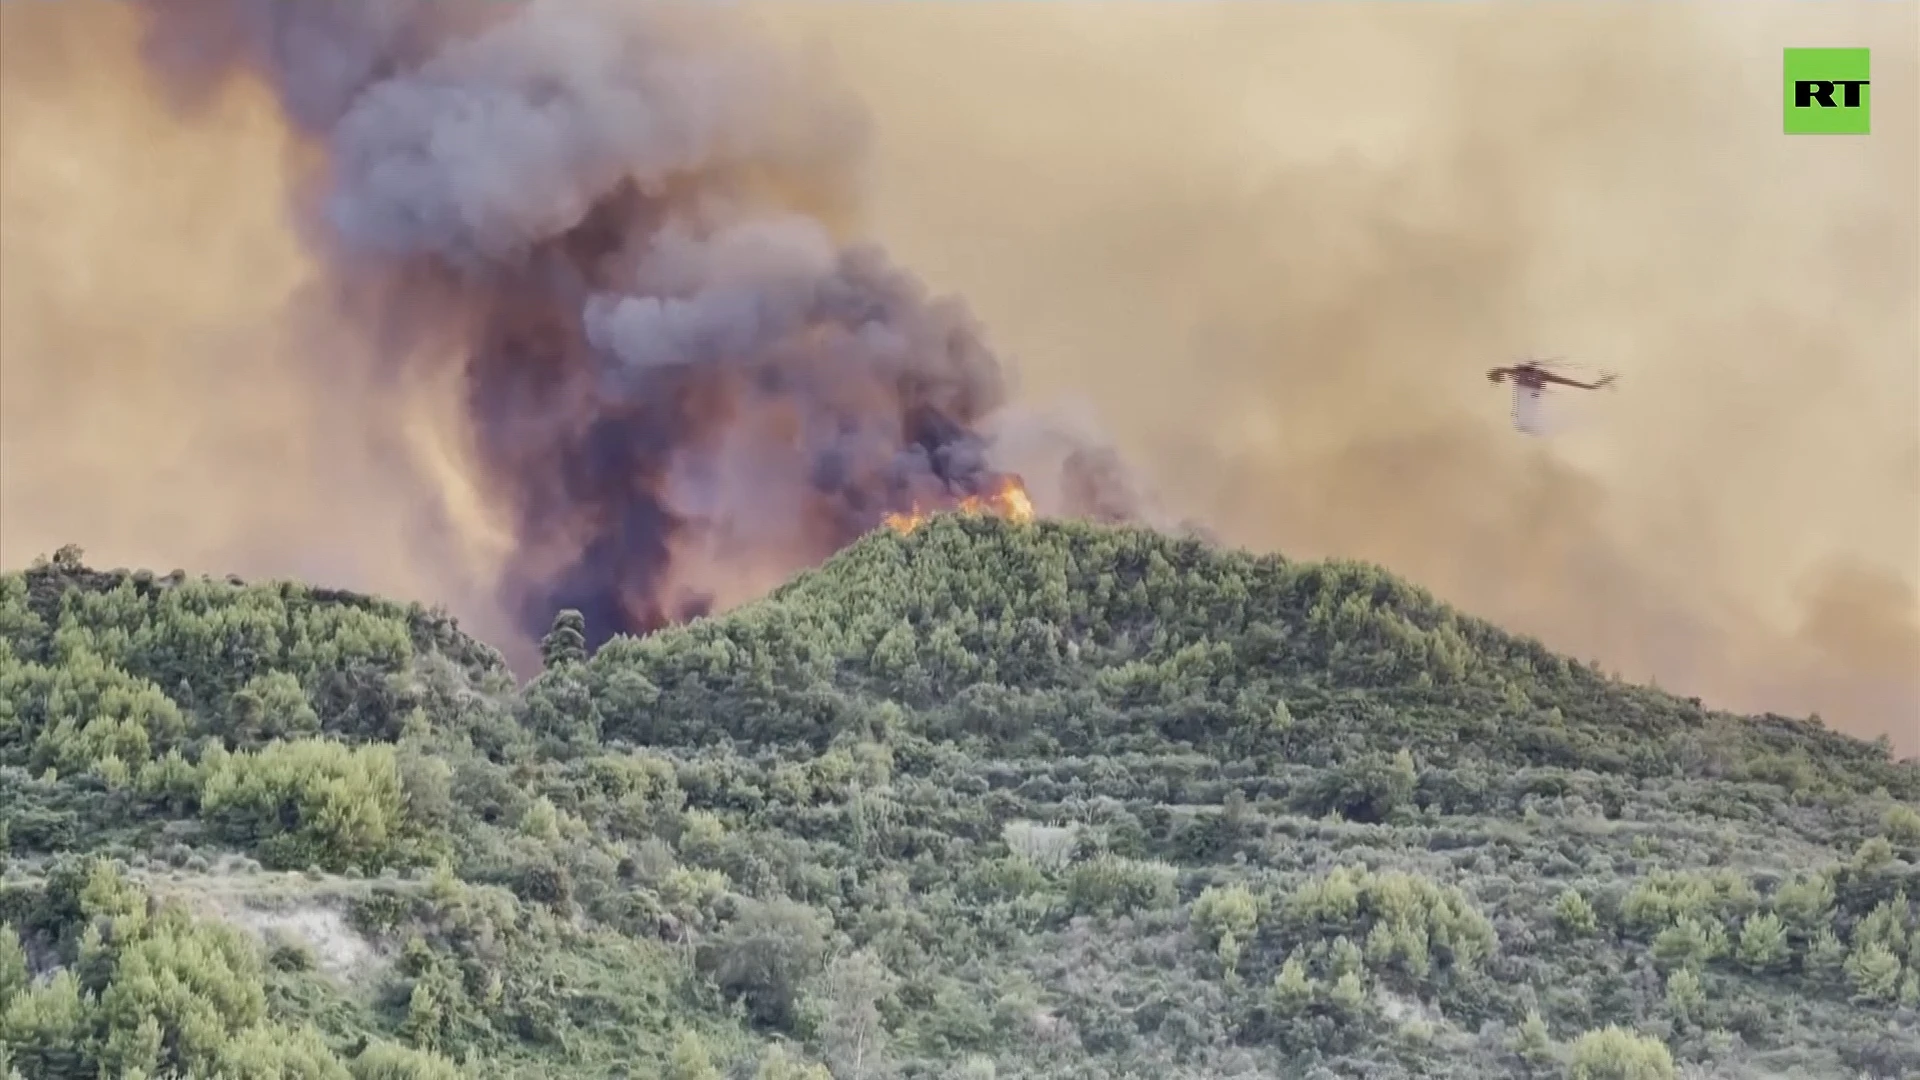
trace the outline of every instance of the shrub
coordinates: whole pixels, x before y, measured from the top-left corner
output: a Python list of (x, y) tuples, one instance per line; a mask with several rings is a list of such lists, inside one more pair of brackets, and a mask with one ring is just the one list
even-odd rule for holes
[(1785, 926), (1776, 914), (1766, 913), (1749, 917), (1743, 925), (1738, 942), (1738, 958), (1741, 964), (1756, 972), (1763, 972), (1780, 968), (1789, 956)]
[(1315, 814), (1334, 813), (1347, 820), (1366, 823), (1384, 823), (1398, 811), (1410, 805), (1419, 778), (1410, 753), (1403, 749), (1392, 755), (1368, 754), (1328, 771), (1311, 792), (1303, 808)]
[(1833, 880), (1830, 875), (1822, 873), (1799, 874), (1780, 885), (1771, 898), (1771, 908), (1789, 930), (1804, 937), (1811, 937), (1828, 924), (1832, 918), (1835, 895)]
[(1679, 967), (1698, 968), (1725, 953), (1725, 933), (1718, 922), (1710, 921), (1703, 923), (1690, 916), (1684, 916), (1658, 933), (1652, 943), (1652, 954), (1664, 970)]
[(1670, 1015), (1678, 1022), (1683, 1024), (1689, 1022), (1706, 1000), (1699, 976), (1690, 968), (1680, 968), (1668, 976), (1665, 993), (1665, 1004)]
[(1436, 961), (1442, 969), (1472, 970), (1492, 952), (1498, 941), (1490, 921), (1455, 887), (1438, 884), (1417, 874), (1375, 873), (1363, 867), (1343, 866), (1300, 887), (1281, 908), (1283, 920), (1295, 931), (1319, 937), (1348, 936), (1365, 941), (1367, 958), (1383, 966), (1395, 966), (1420, 981), (1432, 974)]
[(818, 912), (786, 899), (767, 902), (744, 900), (739, 917), (702, 950), (702, 966), (711, 973), (721, 990), (742, 1000), (754, 1021), (776, 1027), (790, 1027), (795, 1017), (794, 1010), (804, 985), (823, 968), (826, 960), (828, 926)]
[(27, 989), (29, 982), (29, 970), (26, 956), (17, 933), (11, 923), (0, 923), (0, 1013), (4, 1013), (8, 1004), (15, 995)]
[(1557, 926), (1568, 935), (1582, 937), (1591, 935), (1597, 931), (1597, 916), (1591, 904), (1576, 890), (1569, 888), (1559, 894), (1554, 907), (1554, 919)]
[(1069, 873), (1066, 892), (1069, 906), (1077, 914), (1118, 915), (1171, 908), (1177, 900), (1177, 871), (1170, 865), (1106, 854), (1074, 866)]
[(754, 1074), (754, 1080), (835, 1080), (825, 1065), (811, 1064), (798, 1060), (788, 1052), (782, 1044), (776, 1043), (769, 1047), (761, 1059), (758, 1068)]
[(354, 1080), (463, 1080), (463, 1073), (454, 1063), (434, 1053), (411, 1048), (385, 1040), (373, 1040), (347, 1066)]
[(347, 746), (329, 740), (303, 740), (290, 743), (272, 743), (256, 752), (210, 755), (201, 800), (202, 814), (232, 839), (257, 846), (260, 859), (277, 870), (311, 865), (338, 872), (352, 866), (373, 871), (398, 855), (405, 803), (396, 756), (392, 745)]
[(1920, 811), (1912, 807), (1896, 804), (1888, 809), (1881, 820), (1885, 835), (1894, 842), (1905, 845), (1920, 845)]
[(1048, 826), (1017, 820), (1006, 823), (1002, 830), (1002, 837), (1011, 852), (1044, 871), (1055, 872), (1065, 868), (1072, 860), (1078, 841), (1078, 830), (1076, 826)]
[(1223, 888), (1208, 886), (1193, 903), (1190, 920), (1195, 931), (1209, 947), (1217, 947), (1223, 938), (1229, 936), (1241, 941), (1246, 940), (1255, 928), (1260, 914), (1258, 900), (1250, 890), (1239, 884)]
[(1584, 1034), (1572, 1044), (1567, 1071), (1567, 1080), (1674, 1080), (1675, 1066), (1668, 1048), (1659, 1040), (1629, 1032), (1614, 1025)]
[(1852, 991), (1853, 1001), (1865, 1003), (1892, 1004), (1899, 996), (1902, 965), (1899, 957), (1881, 941), (1867, 940), (1855, 945), (1844, 962), (1844, 969)]

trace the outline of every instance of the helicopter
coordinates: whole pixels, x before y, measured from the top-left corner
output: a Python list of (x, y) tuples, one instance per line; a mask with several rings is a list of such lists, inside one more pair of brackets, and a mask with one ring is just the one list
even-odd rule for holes
[(1493, 368), (1486, 373), (1489, 381), (1496, 384), (1510, 380), (1513, 385), (1513, 424), (1515, 429), (1530, 435), (1544, 435), (1549, 430), (1544, 414), (1543, 397), (1549, 387), (1566, 387), (1586, 391), (1608, 388), (1616, 384), (1617, 376), (1607, 372), (1591, 382), (1582, 382), (1557, 371), (1564, 363), (1557, 359), (1533, 360), (1527, 359), (1510, 366)]

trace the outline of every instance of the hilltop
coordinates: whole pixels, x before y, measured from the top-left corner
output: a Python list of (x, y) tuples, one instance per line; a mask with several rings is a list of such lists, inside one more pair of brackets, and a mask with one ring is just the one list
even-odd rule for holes
[(882, 529), (756, 604), (588, 653), (579, 616), (563, 612), (543, 643), (545, 670), (525, 686), (442, 613), (337, 591), (86, 568), (75, 550), (0, 579), (0, 813), (8, 861), (0, 899), (0, 1066), (24, 1077), (327, 1077), (942, 1078), (1463, 1077), (1904, 1077), (1920, 1062), (1920, 766), (1806, 720), (1737, 716), (1618, 679), (1463, 613), (1371, 566), (1248, 555), (1132, 529), (945, 514), (903, 535)]

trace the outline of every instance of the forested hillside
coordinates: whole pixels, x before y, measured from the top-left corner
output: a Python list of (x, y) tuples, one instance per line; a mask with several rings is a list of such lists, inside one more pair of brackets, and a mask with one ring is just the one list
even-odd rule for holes
[(89, 570), (72, 549), (0, 581), (0, 1077), (412, 1080), (464, 1077), (796, 1080), (1291, 1077), (1890, 1078), (1920, 1072), (1920, 767), (1802, 720), (1731, 716), (1608, 676), (1462, 614), (1366, 565), (1288, 563), (1125, 529), (944, 515), (903, 536), (880, 531), (758, 604), (587, 654), (578, 615), (563, 612), (543, 644), (545, 671), (520, 689), (495, 654), (429, 610), (308, 587)]

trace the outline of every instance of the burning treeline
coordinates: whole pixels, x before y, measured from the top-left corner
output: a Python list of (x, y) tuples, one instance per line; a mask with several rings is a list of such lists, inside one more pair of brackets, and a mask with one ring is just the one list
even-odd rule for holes
[[(999, 476), (984, 492), (963, 496), (951, 508), (961, 513), (994, 515), (1016, 522), (1028, 522), (1034, 518), (1035, 512), (1031, 501), (1019, 477), (1012, 475)], [(924, 523), (933, 511), (947, 507), (930, 507), (915, 503), (907, 511), (887, 513), (883, 518), (883, 523), (898, 533), (909, 534)]]
[(539, 0), (523, 6), (399, 0), (151, 0), (146, 6), (149, 63), (186, 107), (231, 79), (264, 79), (317, 163), (295, 206), (332, 288), (334, 312), (366, 337), (383, 379), (416, 383), (422, 367), (457, 365), (463, 422), (484, 500), (505, 507), (504, 602), (536, 633), (558, 608), (581, 608), (595, 637), (647, 629), (705, 611), (730, 567), (791, 572), (871, 528), (953, 505), (1031, 516), (1019, 478), (991, 469), (978, 425), (1005, 400), (1001, 367), (960, 305), (929, 297), (879, 251), (846, 238), (861, 140), (860, 117), (843, 102), (708, 14), (677, 7), (582, 0)]

